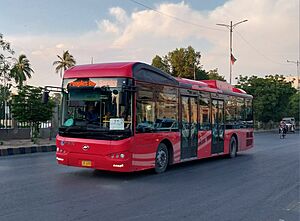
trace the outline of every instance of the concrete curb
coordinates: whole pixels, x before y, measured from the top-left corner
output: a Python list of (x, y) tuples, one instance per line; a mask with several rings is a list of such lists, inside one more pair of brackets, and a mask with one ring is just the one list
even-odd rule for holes
[(254, 130), (254, 133), (261, 133), (274, 132), (278, 131), (278, 129), (269, 129), (267, 130)]
[(21, 147), (12, 148), (0, 149), (0, 157), (3, 156), (7, 156), (21, 154), (25, 154), (41, 152), (51, 152), (56, 151), (56, 145), (43, 145), (39, 146), (35, 146)]

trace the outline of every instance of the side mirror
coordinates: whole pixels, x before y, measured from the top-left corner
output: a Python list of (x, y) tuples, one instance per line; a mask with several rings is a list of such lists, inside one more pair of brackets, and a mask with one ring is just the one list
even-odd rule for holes
[(49, 91), (44, 91), (42, 95), (42, 102), (43, 104), (47, 104), (49, 100)]

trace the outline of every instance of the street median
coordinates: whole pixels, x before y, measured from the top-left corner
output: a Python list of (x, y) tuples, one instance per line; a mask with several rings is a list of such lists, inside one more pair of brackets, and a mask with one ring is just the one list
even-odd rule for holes
[(54, 141), (47, 141), (43, 140), (38, 144), (34, 144), (27, 140), (14, 140), (12, 141), (5, 141), (2, 146), (1, 144), (0, 147), (0, 156), (6, 156), (22, 154), (26, 154), (42, 152), (49, 152), (56, 151), (56, 146)]

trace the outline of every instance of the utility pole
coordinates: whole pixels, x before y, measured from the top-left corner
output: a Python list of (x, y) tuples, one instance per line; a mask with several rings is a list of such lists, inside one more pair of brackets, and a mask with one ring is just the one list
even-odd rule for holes
[(297, 90), (300, 90), (300, 87), (299, 82), (300, 84), (299, 79), (299, 64), (300, 64), (299, 60), (295, 61), (287, 60), (288, 63), (291, 63), (296, 64), (297, 70), (297, 85), (296, 83), (297, 87)]
[(194, 71), (193, 69), (194, 73), (194, 80), (196, 80), (196, 71), (195, 62), (194, 64)]
[(232, 53), (232, 35), (234, 27), (235, 27), (239, 24), (244, 23), (242, 22), (246, 22), (249, 20), (245, 20), (238, 22), (234, 24), (233, 23), (231, 20), (229, 25), (225, 24), (217, 24), (215, 25), (223, 26), (228, 28), (230, 32), (230, 48), (229, 61), (230, 69), (229, 67), (230, 71), (230, 84), (232, 83), (231, 78), (232, 80), (232, 61), (231, 57), (233, 56)]

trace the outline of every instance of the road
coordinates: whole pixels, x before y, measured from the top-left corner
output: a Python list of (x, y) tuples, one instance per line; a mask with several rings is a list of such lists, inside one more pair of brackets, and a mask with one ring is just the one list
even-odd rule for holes
[(300, 134), (289, 134), (285, 140), (279, 139), (278, 134), (272, 133), (260, 133), (255, 135), (255, 149), (242, 153), (235, 159), (219, 158), (195, 161), (173, 166), (166, 173), (157, 175), (150, 171), (128, 174), (112, 173), (79, 168), (60, 166), (55, 163), (55, 153), (42, 153), (1, 157), (0, 162), (0, 221), (21, 220), (90, 220), (126, 221), (171, 220), (218, 220), (239, 221), (243, 220), (264, 221), (298, 221), (300, 216), (299, 175)]

